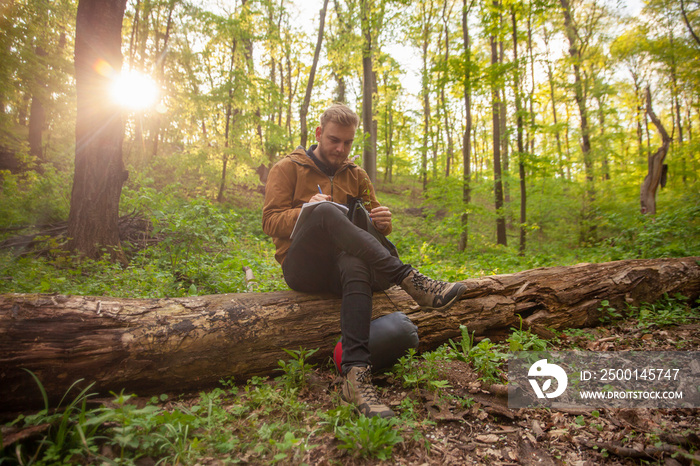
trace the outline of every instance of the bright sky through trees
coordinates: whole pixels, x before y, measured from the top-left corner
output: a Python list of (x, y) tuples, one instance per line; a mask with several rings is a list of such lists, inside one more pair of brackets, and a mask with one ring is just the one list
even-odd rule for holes
[(148, 108), (154, 105), (159, 99), (159, 91), (155, 83), (151, 77), (136, 71), (126, 71), (114, 79), (110, 92), (112, 100), (117, 104), (128, 109), (135, 110)]

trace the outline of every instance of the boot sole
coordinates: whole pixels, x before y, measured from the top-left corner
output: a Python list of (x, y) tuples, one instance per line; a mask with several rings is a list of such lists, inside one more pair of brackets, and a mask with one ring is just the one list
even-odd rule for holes
[(378, 414), (374, 416), (368, 416), (359, 409), (358, 405), (352, 402), (349, 402), (342, 398), (342, 396), (341, 395), (340, 400), (341, 404), (345, 406), (352, 406), (355, 412), (359, 415), (363, 415), (367, 417), (382, 417), (386, 419), (392, 418), (396, 416), (396, 414), (392, 411), (390, 411), (392, 415), (386, 416), (382, 416)]
[(421, 306), (421, 310), (432, 311), (443, 311), (449, 309), (456, 301), (460, 299), (467, 290), (466, 286), (462, 286), (461, 291), (456, 294), (449, 302), (440, 307), (425, 306)]

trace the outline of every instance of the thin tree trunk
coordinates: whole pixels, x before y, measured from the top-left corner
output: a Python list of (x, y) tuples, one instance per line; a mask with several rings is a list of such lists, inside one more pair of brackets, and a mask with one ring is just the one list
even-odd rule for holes
[[(601, 141), (605, 141), (605, 129), (606, 125), (605, 116), (604, 100), (601, 95), (597, 96), (598, 112), (598, 116), (600, 127), (600, 135)], [(603, 153), (602, 160), (602, 179), (606, 181), (610, 180), (610, 169), (608, 155), (607, 157), (607, 151)]]
[(569, 43), (569, 53), (573, 62), (575, 99), (579, 110), (581, 133), (581, 147), (587, 186), (583, 209), (583, 223), (580, 233), (580, 242), (586, 242), (595, 235), (595, 224), (593, 220), (593, 204), (595, 197), (593, 156), (591, 148), (589, 122), (588, 121), (587, 101), (581, 69), (581, 63), (582, 59), (578, 41), (578, 32), (573, 20), (569, 0), (559, 0), (562, 6), (564, 17), (565, 32)]
[[(504, 212), (504, 205), (502, 181), (501, 154), (501, 136), (500, 132), (501, 126), (500, 112), (501, 106), (499, 100), (500, 94), (498, 84), (494, 82), (491, 84), (492, 90), (492, 117), (493, 141), (494, 190), (495, 200), (497, 244), (507, 246), (506, 228), (506, 224)], [(490, 36), (491, 48), (491, 65), (496, 66), (499, 62), (498, 46), (495, 36)], [(497, 6), (497, 2), (494, 2), (494, 6)]]
[[(175, 6), (178, 0), (170, 0), (166, 30), (163, 39), (163, 45), (157, 52), (157, 70), (156, 81), (158, 86), (162, 87), (165, 80), (165, 63), (168, 52), (170, 36), (173, 22), (173, 14)], [(151, 142), (151, 157), (154, 158), (157, 156), (161, 129), (161, 114), (157, 110), (154, 115)]]
[(524, 255), (526, 248), (527, 197), (526, 193), (525, 150), (523, 138), (523, 119), (521, 99), (521, 79), (518, 52), (517, 22), (515, 10), (511, 10), (512, 23), (514, 64), (515, 68), (514, 77), (514, 86), (513, 90), (515, 97), (516, 114), (517, 136), (518, 158), (520, 190), (520, 230), (519, 255)]
[(300, 145), (305, 148), (307, 147), (308, 130), (307, 127), (307, 116), (311, 98), (317, 65), (320, 57), (320, 53), (322, 44), (326, 13), (329, 0), (324, 0), (323, 6), (320, 12), (320, 17), (319, 30), (312, 63), (303, 103), (300, 112), (301, 138)]
[(363, 167), (370, 179), (371, 183), (376, 183), (376, 159), (377, 133), (376, 122), (374, 118), (373, 104), (376, 78), (374, 74), (374, 55), (375, 49), (374, 38), (379, 31), (373, 31), (372, 11), (373, 3), (369, 0), (361, 0), (361, 26), (363, 38), (362, 60), (363, 76), (362, 120), (363, 130)]
[(663, 167), (663, 163), (667, 154), (671, 141), (670, 137), (652, 108), (651, 92), (648, 86), (646, 92), (646, 112), (656, 127), (662, 139), (662, 145), (654, 154), (649, 156), (648, 161), (648, 172), (643, 181), (640, 192), (641, 213), (645, 214), (656, 215), (656, 192), (661, 181)]
[[(42, 134), (46, 124), (46, 110), (44, 102), (49, 92), (47, 86), (42, 77), (36, 77), (36, 87), (32, 95), (28, 127), (28, 141), (30, 150), (30, 154), (40, 162), (44, 161)], [(34, 52), (41, 62), (48, 54), (42, 47), (37, 46)], [(44, 72), (48, 71), (47, 67), (42, 66)]]
[[(386, 161), (384, 177), (384, 182), (392, 183), (394, 135), (394, 119), (393, 110), (394, 100), (392, 98), (387, 100), (385, 107), (385, 123), (384, 121), (385, 129), (384, 133), (385, 143), (385, 153)], [(388, 87), (388, 77), (386, 73), (384, 75), (384, 86)]]
[(430, 135), (430, 108), (429, 85), (428, 67), (427, 64), (428, 60), (427, 55), (428, 41), (425, 37), (422, 48), (423, 52), (422, 60), (423, 58), (423, 86), (422, 90), (423, 98), (423, 142), (421, 150), (421, 169), (422, 187), (424, 193), (427, 188), (427, 160), (428, 146)]
[(528, 26), (528, 52), (530, 60), (530, 65), (531, 87), (530, 94), (528, 99), (529, 103), (529, 109), (530, 123), (527, 132), (527, 142), (528, 151), (531, 155), (535, 153), (535, 122), (534, 101), (534, 97), (536, 90), (535, 69), (534, 65), (535, 63), (533, 43), (532, 24), (532, 16), (533, 12), (531, 6), (528, 10), (527, 28)]
[(684, 21), (688, 30), (698, 46), (700, 46), (700, 39), (692, 27), (687, 16), (684, 0), (680, 0), (681, 10)]
[[(450, 112), (448, 111), (445, 93), (445, 88), (447, 79), (444, 79), (445, 83), (441, 84), (440, 91), (446, 136), (447, 140), (447, 147), (445, 173), (446, 178), (450, 176), (451, 164), (454, 157), (454, 146), (451, 128), (450, 116)], [(443, 13), (442, 17), (443, 21), (443, 26), (445, 37), (445, 54), (444, 56), (446, 68), (450, 58), (450, 41), (448, 20), (452, 12), (452, 5), (447, 12), (448, 1), (443, 4)]]
[[(499, 105), (500, 131), (501, 157), (502, 176), (501, 174), (504, 196), (504, 205), (510, 205), (511, 201), (509, 180), (510, 166), (509, 135), (507, 116), (506, 87), (505, 78), (499, 85)], [(498, 60), (499, 68), (504, 69), (505, 58), (504, 42), (499, 32), (498, 47), (499, 51)], [(502, 0), (499, 0), (499, 31), (505, 29), (503, 25), (503, 16), (502, 12), (503, 4)], [(510, 224), (510, 216), (508, 222)]]
[(462, 148), (463, 168), (463, 213), (461, 217), (462, 229), (459, 245), (459, 250), (464, 251), (467, 249), (469, 232), (468, 224), (469, 216), (468, 212), (471, 201), (471, 164), (472, 138), (471, 133), (473, 129), (471, 106), (471, 43), (469, 34), (468, 15), (474, 0), (467, 7), (467, 0), (463, 0), (462, 15), (462, 31), (465, 54), (464, 101), (466, 118), (465, 127), (463, 134)]
[(235, 81), (233, 78), (233, 73), (235, 65), (235, 55), (237, 47), (237, 38), (233, 37), (230, 53), (229, 81), (228, 99), (226, 105), (225, 133), (224, 136), (224, 148), (222, 156), (222, 172), (219, 189), (217, 197), (217, 202), (223, 202), (225, 195), (227, 172), (229, 157), (229, 139), (231, 130), (233, 113), (233, 101)]
[(136, 0), (134, 8), (134, 18), (133, 22), (130, 36), (129, 49), (129, 68), (134, 69), (135, 64), (136, 44), (138, 40), (138, 29), (140, 26), (140, 18), (141, 0)]

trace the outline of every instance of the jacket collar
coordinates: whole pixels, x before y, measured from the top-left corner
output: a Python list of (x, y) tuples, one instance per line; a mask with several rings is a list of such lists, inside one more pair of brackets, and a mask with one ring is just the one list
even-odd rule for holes
[[(313, 161), (307, 154), (305, 149), (303, 146), (299, 146), (290, 154), (286, 156), (296, 163), (304, 166), (308, 166), (312, 167), (322, 173), (324, 173), (316, 165)], [(357, 167), (348, 157), (336, 171), (336, 174), (350, 167)]]

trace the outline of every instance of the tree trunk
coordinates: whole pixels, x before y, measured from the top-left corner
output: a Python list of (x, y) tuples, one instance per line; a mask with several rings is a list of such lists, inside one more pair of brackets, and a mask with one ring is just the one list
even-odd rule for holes
[[(169, 44), (173, 23), (173, 15), (177, 0), (170, 0), (166, 30), (164, 35), (162, 48), (158, 48), (158, 40), (156, 45), (157, 67), (156, 82), (159, 89), (163, 87), (165, 82), (165, 64), (167, 56), (169, 52)], [(158, 156), (158, 149), (161, 132), (161, 112), (157, 111), (154, 116), (153, 123), (153, 129), (151, 141), (151, 157), (154, 158)]]
[(585, 73), (582, 73), (582, 55), (579, 42), (580, 36), (572, 15), (572, 11), (569, 0), (560, 0), (563, 11), (565, 31), (569, 44), (569, 53), (573, 63), (575, 100), (579, 110), (581, 134), (581, 147), (587, 186), (583, 211), (583, 226), (580, 233), (582, 243), (595, 238), (596, 229), (593, 211), (593, 203), (595, 199), (594, 172), (594, 164), (590, 138), (587, 104), (587, 94), (584, 81)]
[(304, 100), (300, 112), (301, 136), (300, 146), (307, 147), (307, 142), (308, 134), (306, 117), (307, 117), (315, 76), (317, 66), (320, 55), (328, 1), (330, 0), (324, 0), (323, 6), (320, 12), (320, 18), (319, 31), (312, 64), (307, 85)]
[[(502, 179), (501, 154), (501, 144), (500, 95), (498, 83), (492, 82), (492, 117), (493, 141), (494, 190), (496, 216), (497, 244), (507, 246), (506, 227), (504, 208), (504, 197)], [(498, 63), (498, 50), (496, 36), (490, 36), (491, 48), (491, 65), (495, 67)]]
[(445, 171), (445, 177), (449, 178), (451, 170), (451, 166), (454, 155), (454, 146), (452, 134), (452, 126), (450, 119), (451, 112), (448, 111), (448, 103), (446, 102), (445, 89), (448, 80), (447, 73), (448, 64), (450, 61), (450, 34), (449, 21), (452, 11), (452, 6), (447, 11), (448, 1), (443, 4), (442, 18), (443, 22), (443, 29), (445, 36), (445, 52), (444, 56), (445, 62), (445, 69), (443, 78), (440, 84), (440, 96), (445, 127), (447, 143), (447, 147)]
[(102, 247), (106, 247), (114, 259), (124, 261), (117, 226), (121, 189), (128, 176), (122, 160), (123, 125), (120, 110), (108, 97), (109, 78), (121, 71), (121, 30), (126, 0), (80, 0), (78, 7), (76, 26), (75, 55), (77, 100), (75, 169), (68, 226), (69, 248), (96, 259), (103, 254)]
[(422, 86), (423, 108), (423, 132), (421, 152), (421, 173), (422, 189), (424, 193), (427, 189), (427, 169), (428, 145), (430, 137), (430, 105), (429, 86), (428, 55), (428, 39), (424, 38), (422, 46), (422, 59), (423, 63), (422, 74)]
[[(313, 362), (321, 362), (329, 356), (339, 336), (340, 299), (332, 296), (283, 291), (267, 293), (231, 294), (169, 299), (134, 299), (48, 295), (0, 294), (0, 411), (20, 410), (42, 404), (39, 390), (24, 368), (36, 373), (51, 400), (58, 401), (74, 381), (84, 378), (81, 387), (95, 381), (94, 391), (104, 394), (125, 389), (143, 396), (168, 392), (181, 393), (215, 386), (223, 378), (233, 377), (240, 383), (255, 375), (274, 375), (278, 360), (286, 357), (281, 349), (320, 348)], [(405, 292), (396, 287), (374, 297), (373, 318), (398, 311), (406, 313), (418, 327), (422, 350), (432, 349), (460, 335), (459, 325), (464, 324), (478, 336), (503, 336), (523, 318), (523, 325), (538, 334), (551, 335), (545, 328), (557, 330), (595, 325), (600, 317), (600, 304), (603, 299), (617, 309), (657, 300), (665, 294), (680, 293), (694, 300), (700, 293), (700, 258), (640, 260), (535, 269), (519, 273), (466, 280), (468, 292), (447, 312), (422, 312)]]
[(224, 132), (224, 147), (222, 157), (222, 171), (217, 198), (217, 202), (223, 202), (225, 194), (228, 165), (230, 154), (229, 148), (230, 144), (229, 142), (232, 123), (233, 111), (234, 90), (237, 79), (234, 78), (235, 62), (235, 58), (238, 42), (237, 37), (234, 37), (231, 45), (228, 77), (228, 98), (226, 104), (225, 129)]
[(368, 0), (361, 0), (361, 26), (363, 38), (363, 53), (362, 57), (363, 79), (362, 117), (363, 133), (363, 167), (370, 179), (371, 183), (376, 183), (376, 163), (377, 129), (373, 114), (373, 97), (375, 85), (375, 79), (373, 66), (374, 40), (376, 33), (372, 31), (372, 13), (373, 3)]
[(471, 145), (472, 118), (471, 107), (471, 46), (468, 23), (468, 14), (473, 2), (467, 7), (467, 0), (463, 0), (462, 19), (462, 29), (465, 54), (464, 98), (466, 119), (463, 137), (462, 157), (463, 159), (463, 198), (464, 212), (461, 217), (462, 228), (462, 232), (460, 236), (459, 251), (465, 251), (468, 245), (468, 236), (469, 232), (468, 225), (469, 216), (468, 212), (471, 201), (471, 154), (472, 150)]
[(514, 83), (513, 90), (515, 98), (517, 133), (518, 163), (519, 171), (520, 195), (520, 229), (519, 254), (524, 255), (526, 248), (527, 195), (526, 188), (525, 155), (525, 150), (523, 138), (523, 122), (521, 92), (521, 80), (520, 67), (518, 53), (518, 37), (516, 11), (511, 9), (512, 24), (514, 64), (515, 68), (514, 73)]
[(698, 46), (700, 46), (700, 39), (692, 27), (689, 21), (686, 11), (684, 0), (680, 0), (681, 10), (685, 25)]
[(648, 158), (648, 173), (645, 177), (640, 190), (641, 212), (643, 214), (656, 215), (656, 192), (661, 181), (663, 167), (663, 163), (667, 154), (671, 141), (670, 137), (652, 108), (651, 95), (649, 87), (646, 88), (646, 111), (652, 121), (660, 134), (662, 139), (662, 146), (652, 155), (650, 154)]

